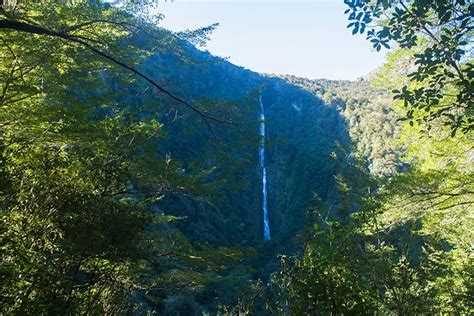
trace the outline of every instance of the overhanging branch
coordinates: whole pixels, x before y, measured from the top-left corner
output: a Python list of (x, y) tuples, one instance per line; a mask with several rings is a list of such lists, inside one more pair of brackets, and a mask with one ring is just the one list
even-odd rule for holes
[(0, 19), (0, 29), (8, 29), (28, 33), (40, 35), (45, 35), (60, 38), (66, 41), (72, 42), (80, 45), (109, 61), (131, 72), (149, 83), (161, 92), (180, 104), (184, 105), (201, 117), (207, 124), (209, 126), (211, 121), (229, 124), (236, 124), (231, 121), (226, 120), (213, 117), (204, 113), (185, 100), (175, 95), (171, 92), (164, 88), (155, 81), (137, 69), (121, 61), (93, 46), (84, 39), (66, 32), (60, 32), (52, 30), (28, 23), (14, 20), (4, 19)]

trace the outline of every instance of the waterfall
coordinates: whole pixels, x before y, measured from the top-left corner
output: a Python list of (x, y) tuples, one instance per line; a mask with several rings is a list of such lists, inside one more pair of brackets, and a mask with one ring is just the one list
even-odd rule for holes
[(261, 111), (260, 120), (261, 121), (260, 126), (260, 146), (259, 151), (260, 163), (262, 171), (262, 183), (263, 205), (263, 213), (264, 235), (264, 239), (269, 241), (270, 237), (270, 228), (268, 212), (267, 203), (267, 183), (266, 178), (265, 155), (265, 117), (264, 108), (262, 100), (262, 96), (260, 94), (259, 99)]

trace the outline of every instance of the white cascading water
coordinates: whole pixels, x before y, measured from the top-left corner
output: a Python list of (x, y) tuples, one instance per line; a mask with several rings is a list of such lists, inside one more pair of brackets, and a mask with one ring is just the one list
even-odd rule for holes
[(270, 228), (268, 212), (267, 203), (267, 183), (266, 178), (265, 155), (265, 119), (264, 108), (262, 100), (262, 96), (260, 94), (259, 98), (261, 111), (260, 120), (261, 118), (260, 129), (260, 146), (259, 151), (260, 163), (262, 170), (262, 182), (263, 204), (263, 213), (264, 235), (264, 239), (269, 241), (271, 237), (270, 232)]

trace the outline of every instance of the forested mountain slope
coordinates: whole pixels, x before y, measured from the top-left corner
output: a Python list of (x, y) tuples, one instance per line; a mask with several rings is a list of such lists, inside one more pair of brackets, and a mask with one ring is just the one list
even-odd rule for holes
[[(228, 106), (237, 105), (240, 116), (235, 120), (236, 126), (216, 125), (216, 141), (205, 125), (195, 127), (189, 138), (171, 138), (168, 150), (174, 159), (188, 161), (190, 157), (202, 159), (196, 168), (204, 168), (211, 163), (216, 149), (233, 147), (234, 151), (230, 157), (233, 161), (220, 167), (226, 176), (227, 185), (239, 185), (239, 189), (221, 186), (222, 199), (212, 206), (196, 201), (181, 205), (173, 198), (165, 199), (161, 207), (166, 213), (190, 217), (183, 221), (182, 229), (188, 232), (193, 240), (203, 239), (216, 244), (249, 246), (255, 244), (263, 237), (260, 178), (257, 156), (259, 111), (258, 97), (261, 93), (266, 113), (268, 181), (270, 222), (276, 240), (290, 238), (305, 224), (305, 214), (314, 204), (316, 198), (328, 204), (335, 203), (337, 196), (334, 179), (337, 163), (330, 154), (343, 149), (347, 155), (358, 149), (352, 146), (358, 138), (364, 138), (365, 146), (374, 146), (361, 154), (368, 157), (368, 167), (376, 173), (389, 174), (395, 172), (397, 167), (396, 149), (389, 153), (387, 147), (377, 141), (389, 141), (395, 130), (393, 119), (386, 124), (371, 123), (378, 126), (378, 130), (352, 122), (362, 120), (365, 125), (375, 114), (382, 119), (387, 107), (387, 96), (364, 83), (317, 81), (309, 81), (320, 87), (321, 91), (308, 90), (290, 78), (259, 74), (232, 64), (183, 42), (183, 55), (178, 57), (171, 52), (164, 52), (150, 57), (142, 63), (142, 67), (169, 87), (191, 99), (207, 102), (228, 102)], [(169, 123), (170, 135), (178, 135), (192, 123), (183, 123), (186, 117), (174, 121), (175, 116), (180, 116), (179, 111)], [(246, 135), (242, 138), (226, 136), (238, 129), (238, 133)], [(388, 170), (381, 171), (372, 166), (374, 160)], [(228, 172), (238, 168), (235, 178), (229, 178)], [(377, 162), (379, 157), (389, 161)]]
[[(297, 78), (293, 76), (255, 73), (196, 48), (215, 26), (177, 34), (160, 27), (153, 1), (0, 1), (0, 313), (26, 315), (51, 314), (265, 315), (362, 314), (473, 314), (473, 185), (472, 93), (474, 70), (468, 49), (472, 34), (474, 5), (469, 1), (394, 1), (345, 1), (353, 34), (366, 32), (377, 51), (395, 41), (401, 46), (390, 53), (386, 64), (370, 78), (354, 82)], [(267, 205), (271, 238), (264, 238), (264, 211)], [(383, 28), (369, 30), (368, 24), (376, 19)]]

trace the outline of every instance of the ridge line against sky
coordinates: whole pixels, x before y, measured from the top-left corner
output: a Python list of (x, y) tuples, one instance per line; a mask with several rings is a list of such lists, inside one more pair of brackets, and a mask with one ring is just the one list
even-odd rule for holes
[(281, 74), (287, 74), (314, 79), (320, 78), (354, 80), (370, 73), (385, 62), (385, 53), (375, 52), (363, 35), (353, 36), (347, 26), (347, 17), (343, 14), (346, 7), (342, 0), (300, 0), (294, 1), (282, 0), (175, 0), (158, 3), (158, 12), (166, 16), (161, 22), (161, 26), (176, 31), (194, 29), (219, 22), (219, 26), (213, 33), (210, 40), (204, 49), (219, 57), (227, 57), (230, 62), (258, 72)]

